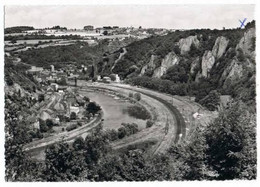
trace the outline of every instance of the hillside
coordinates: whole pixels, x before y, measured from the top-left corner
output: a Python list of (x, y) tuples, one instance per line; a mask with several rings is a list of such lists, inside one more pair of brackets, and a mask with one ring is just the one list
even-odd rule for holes
[[(230, 95), (234, 98), (239, 99), (254, 107), (255, 105), (255, 21), (247, 24), (245, 29), (207, 30), (198, 30), (176, 31), (164, 36), (154, 36), (149, 38), (134, 42), (125, 47), (127, 52), (116, 63), (111, 73), (117, 73), (121, 78), (126, 79), (131, 83), (170, 93), (180, 95), (188, 95), (195, 96), (198, 102), (208, 95), (211, 91), (215, 90), (222, 95)], [(103, 71), (108, 71), (111, 65), (106, 68), (103, 67)], [(107, 64), (114, 64), (108, 60)], [(111, 58), (112, 62), (115, 59)]]

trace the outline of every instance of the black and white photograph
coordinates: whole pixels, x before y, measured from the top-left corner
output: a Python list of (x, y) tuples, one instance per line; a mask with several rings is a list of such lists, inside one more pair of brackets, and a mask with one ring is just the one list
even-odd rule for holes
[(8, 183), (17, 182), (66, 182), (165, 181), (255, 181), (257, 177), (257, 154), (256, 55), (256, 4), (248, 4), (158, 4), (61, 4), (20, 4), (18, 0), (16, 4), (3, 4), (3, 60), (2, 64), (3, 72), (2, 109), (3, 133), (4, 181)]

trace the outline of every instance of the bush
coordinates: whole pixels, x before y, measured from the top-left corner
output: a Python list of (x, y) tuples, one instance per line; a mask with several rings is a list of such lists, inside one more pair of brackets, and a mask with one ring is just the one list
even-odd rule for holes
[(76, 120), (77, 116), (75, 112), (71, 112), (70, 117), (71, 120)]
[(149, 119), (146, 123), (146, 128), (149, 128), (153, 126), (154, 125), (154, 121), (150, 120)]
[(131, 92), (129, 92), (129, 98), (133, 98), (133, 93)]
[(47, 132), (49, 130), (48, 126), (47, 126), (45, 121), (40, 119), (39, 121), (40, 131), (43, 132)]
[(44, 101), (45, 97), (44, 98), (44, 94), (39, 94), (38, 98), (38, 102)]
[(152, 118), (151, 117), (151, 116), (149, 112), (142, 106), (138, 105), (134, 105), (132, 106), (128, 106), (127, 109), (124, 109), (123, 112), (127, 112), (129, 115), (130, 116), (131, 116), (135, 118), (144, 120)]
[(73, 124), (69, 125), (66, 129), (68, 131), (70, 131), (76, 129), (78, 127), (77, 124)]
[(52, 128), (54, 125), (53, 121), (51, 119), (47, 119), (45, 122), (48, 128)]
[(121, 139), (125, 137), (126, 135), (126, 129), (124, 127), (120, 127), (118, 130), (118, 138)]
[(134, 98), (138, 101), (142, 100), (141, 99), (141, 94), (139, 92), (134, 94)]
[(88, 97), (84, 96), (83, 99), (84, 101), (89, 102), (90, 100)]
[(6, 82), (8, 86), (12, 86), (13, 84), (12, 78), (11, 80), (9, 76), (7, 77), (6, 78)]
[(97, 104), (94, 102), (90, 102), (87, 107), (86, 109), (89, 113), (94, 114), (98, 113), (97, 112), (101, 110), (101, 107)]
[(212, 91), (205, 97), (198, 102), (203, 106), (204, 106), (211, 111), (213, 111), (217, 109), (219, 105), (220, 101), (220, 94), (215, 90)]

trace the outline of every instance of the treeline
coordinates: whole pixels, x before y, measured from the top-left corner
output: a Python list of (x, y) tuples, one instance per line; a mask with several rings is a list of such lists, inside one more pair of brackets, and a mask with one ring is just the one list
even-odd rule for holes
[(5, 28), (4, 31), (5, 34), (18, 33), (20, 33), (24, 31), (30, 30), (34, 30), (34, 27), (28, 26), (15, 26), (17, 27), (13, 27)]
[(147, 88), (157, 91), (174, 95), (178, 95), (183, 96), (187, 94), (187, 88), (186, 84), (181, 83), (177, 84), (176, 85), (173, 81), (165, 80), (158, 78), (152, 78), (144, 76), (142, 77), (136, 77), (129, 79), (128, 78), (125, 82), (130, 84), (133, 85), (141, 86)]
[(22, 51), (19, 53), (19, 57), (21, 58), (23, 62), (29, 64), (46, 68), (51, 67), (49, 66), (54, 64), (55, 68), (59, 68), (64, 67), (64, 64), (69, 63), (74, 63), (78, 65), (83, 64), (87, 65), (89, 64), (93, 64), (95, 60), (100, 52), (97, 48), (92, 48), (88, 46), (89, 45), (83, 42), (78, 43), (74, 45), (64, 46), (56, 46), (36, 49), (32, 50)]
[(83, 38), (79, 35), (62, 35), (58, 36), (52, 35), (36, 34), (28, 34), (24, 35), (15, 35), (11, 36), (13, 35), (4, 36), (4, 40), (6, 41), (10, 41), (25, 40), (33, 40), (44, 39), (42, 40), (47, 39), (65, 39), (70, 40), (68, 39), (75, 40), (81, 39)]
[(46, 154), (44, 163), (33, 161), (24, 156), (23, 152), (19, 148), (14, 149), (6, 143), (6, 180), (9, 181), (123, 181), (188, 180), (221, 180), (244, 179), (251, 180), (256, 178), (256, 126), (255, 115), (250, 115), (243, 104), (239, 103), (235, 103), (224, 111), (220, 113), (219, 117), (211, 124), (204, 128), (197, 127), (189, 140), (185, 141), (181, 144), (172, 145), (168, 152), (148, 158), (144, 149), (137, 149), (134, 147), (128, 151), (115, 154), (110, 147), (111, 137), (111, 133), (102, 130), (100, 125), (90, 133), (85, 139), (81, 138), (77, 138), (72, 145), (62, 142), (49, 146), (45, 152)]

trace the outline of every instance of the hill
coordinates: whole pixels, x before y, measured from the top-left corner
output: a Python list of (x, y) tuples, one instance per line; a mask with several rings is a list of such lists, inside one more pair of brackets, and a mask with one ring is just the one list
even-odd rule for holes
[[(223, 95), (230, 95), (236, 99), (240, 99), (251, 106), (255, 107), (255, 22), (253, 21), (246, 25), (244, 29), (209, 30), (209, 29), (198, 30), (176, 31), (164, 36), (154, 36), (149, 38), (134, 42), (125, 47), (127, 51), (121, 59), (117, 61), (111, 73), (117, 73), (122, 79), (126, 79), (130, 83), (173, 94), (182, 95), (187, 95), (196, 96), (196, 100), (199, 102), (214, 90)], [(108, 69), (111, 67), (104, 67), (102, 69)], [(107, 62), (107, 64), (113, 64), (113, 62)]]

